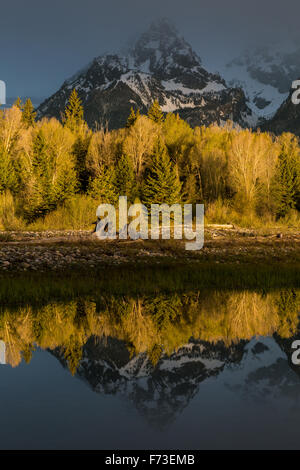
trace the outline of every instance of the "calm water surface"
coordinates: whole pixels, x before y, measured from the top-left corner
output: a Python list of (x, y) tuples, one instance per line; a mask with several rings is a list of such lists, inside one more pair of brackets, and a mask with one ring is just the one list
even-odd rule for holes
[(300, 367), (291, 364), (292, 342), (300, 336), (298, 327), (299, 319), (300, 291), (286, 290), (262, 295), (254, 292), (203, 292), (145, 297), (100, 297), (96, 299), (79, 299), (65, 303), (48, 303), (41, 307), (27, 306), (3, 309), (0, 321), (0, 410), (1, 416), (0, 449), (123, 449), (132, 448), (136, 449), (299, 448), (300, 402)]

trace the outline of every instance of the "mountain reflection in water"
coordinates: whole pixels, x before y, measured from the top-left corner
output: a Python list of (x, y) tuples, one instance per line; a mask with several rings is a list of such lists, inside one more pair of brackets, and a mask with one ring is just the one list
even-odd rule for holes
[[(99, 296), (95, 299), (79, 299), (66, 303), (52, 303), (39, 307), (29, 306), (2, 310), (0, 321), (0, 362), (18, 369), (26, 361), (28, 371), (35, 356), (43, 350), (83, 383), (97, 394), (115, 396), (130, 404), (151, 428), (163, 431), (169, 429), (190, 405), (194, 407), (202, 387), (209, 383), (217, 395), (221, 382), (223, 388), (237, 397), (246, 405), (249, 400), (258, 404), (271, 403), (279, 399), (289, 402), (290, 409), (296, 407), (300, 416), (298, 404), (300, 394), (299, 367), (291, 364), (292, 342), (300, 336), (299, 329), (300, 291), (284, 290), (264, 294), (246, 291), (238, 292), (217, 292), (207, 291), (185, 294), (174, 294), (143, 297)], [(2, 405), (4, 393), (4, 388), (0, 384), (0, 398)], [(0, 382), (3, 369), (1, 365), (0, 372)], [(78, 382), (73, 378), (75, 388)]]

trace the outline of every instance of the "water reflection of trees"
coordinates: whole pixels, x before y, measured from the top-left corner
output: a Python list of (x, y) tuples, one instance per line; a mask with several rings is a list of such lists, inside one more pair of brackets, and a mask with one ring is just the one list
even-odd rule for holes
[(6, 346), (6, 362), (15, 367), (23, 360), (30, 362), (34, 348), (39, 347), (43, 349), (60, 350), (71, 372), (75, 373), (82, 354), (82, 349), (90, 337), (104, 340), (109, 337), (124, 341), (131, 356), (146, 352), (154, 365), (158, 362), (162, 353), (170, 354), (185, 344), (192, 338), (212, 343), (223, 342), (225, 346), (259, 335), (267, 336), (275, 333), (283, 338), (287, 338), (296, 334), (298, 326), (298, 317), (300, 305), (300, 291), (287, 290), (264, 294), (246, 291), (240, 292), (213, 292), (209, 291), (186, 294), (159, 295), (148, 297), (119, 297), (99, 296), (96, 300), (78, 299), (68, 303), (51, 303), (39, 309), (29, 306), (11, 310), (3, 309), (0, 318), (0, 339), (4, 341)]

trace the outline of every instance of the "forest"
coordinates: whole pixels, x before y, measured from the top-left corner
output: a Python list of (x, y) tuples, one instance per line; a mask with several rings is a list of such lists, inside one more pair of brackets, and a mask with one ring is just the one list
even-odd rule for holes
[(132, 108), (125, 128), (109, 131), (105, 125), (90, 129), (84, 120), (84, 110), (77, 92), (73, 89), (61, 120), (55, 118), (38, 120), (30, 98), (24, 104), (19, 98), (11, 108), (0, 111), (0, 229), (7, 230), (89, 229), (95, 218), (96, 209), (99, 203), (117, 203), (119, 196), (126, 196), (130, 202), (140, 201), (147, 205), (154, 203), (204, 203), (206, 221), (210, 223), (233, 223), (240, 226), (251, 227), (280, 225), (290, 227), (300, 227), (300, 149), (297, 137), (289, 133), (276, 136), (259, 130), (243, 129), (228, 121), (222, 126), (215, 125), (192, 128), (176, 114), (163, 114), (156, 100), (145, 116)]

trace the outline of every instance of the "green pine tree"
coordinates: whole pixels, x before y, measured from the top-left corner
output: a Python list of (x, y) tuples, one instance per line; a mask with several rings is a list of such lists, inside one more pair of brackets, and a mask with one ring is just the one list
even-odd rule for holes
[(114, 182), (115, 182), (115, 173), (114, 168), (109, 167), (103, 168), (100, 174), (94, 178), (90, 180), (89, 188), (88, 192), (90, 196), (96, 199), (102, 203), (115, 204), (117, 201), (117, 197), (116, 190)]
[(70, 155), (66, 154), (61, 160), (47, 140), (43, 131), (39, 130), (36, 135), (33, 142), (32, 159), (32, 166), (28, 175), (28, 181), (26, 181), (24, 212), (25, 218), (30, 222), (44, 216), (74, 194), (77, 183), (73, 160)]
[(296, 138), (292, 137), (288, 134), (281, 136), (282, 146), (278, 159), (276, 171), (273, 182), (273, 193), (275, 198), (276, 214), (278, 218), (286, 216), (291, 210), (299, 207), (300, 201), (299, 197), (300, 191), (300, 163), (298, 143), (297, 143)]
[(51, 208), (50, 185), (50, 173), (48, 157), (48, 149), (43, 132), (40, 129), (35, 138), (33, 144), (33, 156), (32, 163), (33, 169), (31, 188), (27, 203), (27, 206), (25, 210), (25, 215), (28, 220), (34, 220), (39, 217), (45, 215)]
[(77, 130), (80, 125), (84, 123), (83, 116), (84, 116), (84, 112), (82, 104), (77, 92), (74, 88), (71, 94), (67, 105), (65, 111), (64, 119), (63, 119), (65, 126), (69, 128), (73, 132)]
[(136, 193), (136, 184), (134, 171), (133, 167), (132, 162), (126, 155), (122, 155), (118, 161), (116, 165), (115, 176), (115, 181), (116, 191), (119, 196), (127, 196), (128, 200), (134, 200)]
[(155, 144), (152, 162), (146, 173), (145, 181), (143, 189), (143, 200), (146, 204), (150, 205), (155, 203), (160, 204), (164, 203), (169, 204), (179, 203), (181, 194), (181, 186), (176, 169), (171, 162), (166, 150), (166, 148), (161, 139), (159, 138)]
[(195, 204), (201, 199), (200, 196), (200, 192), (199, 187), (197, 183), (196, 177), (193, 173), (189, 173), (186, 178), (184, 185), (183, 194), (184, 200), (186, 203)]
[(139, 118), (140, 114), (139, 108), (135, 113), (135, 111), (132, 106), (131, 108), (130, 115), (128, 117), (126, 125), (126, 128), (129, 128), (133, 126), (138, 118)]
[(34, 110), (34, 108), (32, 102), (30, 98), (28, 98), (25, 103), (24, 107), (23, 108), (22, 120), (27, 128), (34, 126), (35, 123), (36, 113)]
[(24, 206), (24, 214), (26, 219), (31, 222), (40, 217), (45, 215), (49, 209), (49, 195), (50, 181), (47, 163), (47, 147), (43, 133), (39, 131), (33, 142), (32, 171), (30, 182), (30, 190), (26, 198), (26, 202)]
[(17, 97), (16, 101), (12, 104), (21, 110), (23, 110), (24, 106), (20, 97)]
[(77, 175), (78, 183), (78, 190), (83, 193), (87, 191), (89, 180), (89, 174), (88, 170), (86, 166), (86, 160), (91, 140), (91, 136), (90, 132), (81, 132), (77, 137), (73, 147), (73, 154), (75, 158), (75, 167)]
[(164, 115), (159, 104), (158, 100), (155, 100), (150, 108), (148, 112), (148, 118), (155, 122), (159, 124), (163, 122), (164, 120)]
[(72, 335), (70, 338), (68, 343), (65, 348), (64, 355), (65, 359), (68, 363), (68, 367), (72, 375), (75, 375), (76, 372), (80, 361), (82, 357), (82, 347), (75, 335)]
[(11, 192), (16, 193), (18, 181), (13, 160), (7, 151), (0, 144), (0, 193), (2, 193), (6, 190), (11, 190)]
[(161, 357), (163, 352), (163, 348), (162, 345), (157, 344), (156, 343), (148, 353), (148, 357), (153, 367), (156, 367)]
[(28, 344), (26, 344), (22, 352), (22, 356), (27, 365), (28, 364), (29, 364), (32, 358), (33, 352), (35, 349), (33, 344), (31, 343)]

